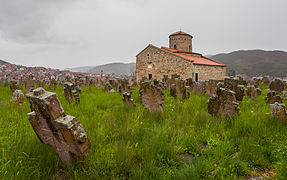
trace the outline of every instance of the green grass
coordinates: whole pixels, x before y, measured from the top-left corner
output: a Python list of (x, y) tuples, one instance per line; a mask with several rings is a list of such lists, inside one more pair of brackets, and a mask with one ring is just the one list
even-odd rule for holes
[[(52, 147), (42, 144), (34, 132), (28, 120), (26, 115), (30, 110), (27, 98), (21, 107), (11, 104), (10, 100), (13, 95), (8, 86), (0, 86), (0, 179), (7, 179), (112, 179), (236, 179), (242, 179), (250, 176), (251, 172), (262, 173), (268, 171), (276, 172), (276, 178), (287, 178), (287, 124), (274, 120), (264, 114), (270, 111), (269, 107), (265, 102), (266, 91), (253, 101), (246, 96), (240, 104), (240, 112), (233, 120), (227, 119), (217, 119), (208, 114), (206, 102), (209, 96), (191, 94), (190, 99), (181, 102), (173, 97), (166, 91), (166, 101), (164, 105), (165, 115), (152, 114), (140, 104), (138, 89), (134, 89), (133, 97), (137, 104), (136, 108), (124, 105), (120, 94), (107, 94), (103, 88), (99, 89), (95, 87), (83, 88), (80, 97), (80, 104), (69, 105), (62, 94), (63, 87), (59, 86), (55, 91), (66, 113), (79, 119), (87, 133), (92, 145), (85, 162), (80, 162), (72, 166), (66, 166), (59, 159)], [(190, 162), (184, 161), (179, 155), (189, 153), (194, 159)]]

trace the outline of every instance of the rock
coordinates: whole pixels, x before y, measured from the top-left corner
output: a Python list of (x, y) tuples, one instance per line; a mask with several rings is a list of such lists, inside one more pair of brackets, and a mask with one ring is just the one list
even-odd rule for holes
[(131, 106), (136, 107), (136, 105), (134, 101), (131, 97), (131, 93), (126, 92), (124, 93), (123, 94), (123, 102), (126, 104), (133, 105)]
[(273, 103), (275, 104), (270, 104), (271, 112), (271, 114), (274, 119), (278, 119), (286, 121), (287, 117), (286, 108), (285, 109), (285, 104), (280, 104), (277, 102)]
[(23, 103), (24, 101), (24, 95), (21, 90), (15, 90), (13, 94), (13, 96), (11, 100), (11, 102), (17, 104), (15, 105), (19, 105)]
[(271, 91), (267, 93), (267, 97), (265, 98), (266, 102), (266, 103), (270, 104), (274, 104), (275, 102), (280, 103), (282, 103), (282, 97), (281, 99), (280, 95), (278, 95), (276, 91)]
[(65, 82), (64, 85), (64, 89), (63, 94), (66, 99), (69, 103), (70, 104), (74, 103), (72, 102), (79, 103), (80, 103), (79, 93), (78, 90), (74, 84), (70, 82)]
[(257, 87), (256, 89), (254, 85), (249, 85), (248, 87), (247, 85), (246, 95), (250, 97), (252, 99), (253, 99), (258, 96), (261, 95), (262, 91), (258, 88)]
[(42, 143), (50, 145), (54, 148), (57, 153), (62, 161), (67, 164), (71, 164), (80, 157), (83, 157), (89, 150), (91, 145), (86, 133), (81, 124), (75, 117), (71, 116), (65, 114), (63, 109), (55, 93), (47, 92), (42, 88), (38, 88), (30, 92), (26, 95), (28, 100), (30, 103), (30, 107), (32, 112), (27, 114), (29, 120), (35, 132)]
[(280, 92), (284, 90), (284, 84), (282, 80), (278, 79), (274, 79), (270, 84), (269, 89), (275, 91)]
[(140, 96), (141, 102), (145, 108), (149, 109), (150, 112), (159, 112), (164, 113), (164, 111), (162, 107), (162, 105), (164, 102), (165, 97), (164, 96), (164, 92), (162, 88), (160, 87), (159, 83), (155, 80), (147, 80), (142, 83), (141, 83), (139, 92)]
[(233, 118), (239, 111), (239, 105), (240, 104), (236, 103), (235, 93), (232, 91), (228, 89), (222, 88), (218, 87), (220, 88), (217, 88), (216, 94), (209, 98), (208, 102), (208, 113), (219, 118), (221, 117), (228, 118)]

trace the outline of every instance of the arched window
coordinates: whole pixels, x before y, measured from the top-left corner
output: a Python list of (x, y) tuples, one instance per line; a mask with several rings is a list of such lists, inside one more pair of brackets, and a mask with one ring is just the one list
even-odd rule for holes
[(174, 49), (177, 49), (176, 45), (174, 45)]

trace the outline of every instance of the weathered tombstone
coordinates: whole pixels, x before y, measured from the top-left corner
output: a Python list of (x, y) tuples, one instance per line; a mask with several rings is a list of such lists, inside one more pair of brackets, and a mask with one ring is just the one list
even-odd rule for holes
[(262, 80), (262, 84), (266, 85), (267, 86), (271, 85), (270, 84), (270, 79), (268, 77), (264, 76)]
[(238, 84), (241, 85), (245, 85), (246, 84), (242, 76), (238, 75), (236, 77), (238, 80)]
[(265, 98), (266, 102), (266, 103), (270, 104), (274, 104), (275, 102), (282, 103), (282, 97), (281, 99), (280, 95), (278, 95), (276, 91), (271, 91), (267, 93), (267, 97)]
[(74, 84), (70, 82), (65, 82), (64, 85), (64, 89), (63, 94), (66, 99), (69, 103), (70, 104), (74, 103), (73, 102), (77, 103), (81, 103), (80, 102), (79, 94)]
[(234, 92), (228, 89), (222, 88), (218, 87), (220, 88), (217, 88), (216, 94), (209, 98), (208, 103), (208, 113), (219, 118), (221, 117), (228, 118), (232, 118), (238, 113), (239, 109), (239, 105), (236, 101), (235, 94)]
[(272, 90), (279, 92), (283, 91), (284, 89), (284, 84), (282, 80), (278, 79), (274, 79), (270, 84), (269, 89)]
[(247, 86), (246, 95), (250, 97), (252, 99), (253, 99), (258, 96), (261, 95), (262, 91), (258, 88), (254, 88), (256, 87), (253, 85), (249, 86), (251, 85)]
[(236, 89), (239, 84), (239, 78), (235, 77), (237, 78), (229, 77), (225, 77), (224, 80), (224, 88), (230, 89), (231, 90), (235, 92)]
[(175, 81), (175, 83), (171, 86), (171, 90), (170, 92), (171, 96), (179, 98), (180, 100), (187, 99), (190, 97), (190, 88), (189, 86), (185, 86), (185, 80), (176, 78)]
[(238, 85), (236, 88), (235, 92), (236, 100), (238, 101), (242, 101), (244, 97), (245, 93), (245, 90), (244, 85)]
[(31, 73), (26, 80), (25, 85), (25, 87), (26, 93), (31, 92), (34, 88), (34, 78), (33, 80), (34, 77)]
[(216, 89), (218, 81), (216, 80), (211, 79), (207, 82), (206, 91), (209, 97), (210, 96), (211, 96), (216, 93)]
[(271, 114), (274, 119), (278, 119), (281, 120), (286, 121), (287, 117), (286, 109), (285, 104), (280, 104), (277, 102), (273, 103), (275, 104), (270, 104), (271, 112)]
[(24, 95), (21, 90), (15, 90), (12, 97), (11, 102), (17, 104), (15, 105), (19, 105), (23, 103), (24, 101)]
[(105, 87), (106, 92), (109, 93), (114, 93), (115, 92), (112, 88), (111, 84), (108, 82), (106, 82)]
[(30, 92), (26, 95), (28, 100), (30, 103), (30, 107), (32, 112), (27, 114), (29, 120), (35, 132), (42, 143), (50, 145), (54, 148), (57, 153), (62, 161), (67, 164), (71, 164), (80, 157), (84, 157), (90, 148), (91, 145), (86, 133), (81, 124), (75, 117), (71, 116), (65, 114), (63, 109), (57, 97), (56, 93), (47, 92), (42, 88), (38, 88)]
[(11, 80), (10, 83), (10, 89), (12, 92), (13, 94), (15, 90), (19, 89), (19, 84), (17, 80)]
[(207, 90), (206, 86), (207, 86), (205, 82), (203, 81), (199, 81), (201, 82), (195, 82), (193, 85), (193, 92), (196, 94), (205, 94), (206, 92), (206, 88)]
[(123, 94), (123, 102), (126, 104), (132, 105), (132, 106), (136, 107), (136, 105), (134, 101), (131, 97), (131, 93), (126, 92), (124, 93)]
[(139, 93), (140, 91), (140, 96), (141, 102), (145, 108), (149, 109), (150, 112), (159, 112), (164, 113), (164, 111), (162, 107), (162, 105), (164, 102), (165, 97), (164, 96), (164, 92), (157, 82), (155, 81), (157, 80), (147, 80), (142, 83), (141, 82)]
[(55, 90), (57, 85), (57, 83), (55, 79), (51, 79), (48, 84), (48, 87), (51, 89)]

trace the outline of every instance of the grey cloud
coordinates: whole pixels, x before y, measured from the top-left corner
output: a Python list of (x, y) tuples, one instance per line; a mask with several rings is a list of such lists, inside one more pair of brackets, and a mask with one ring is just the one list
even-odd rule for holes
[(46, 39), (50, 39), (55, 37), (55, 35), (51, 29), (52, 24), (58, 13), (59, 13), (68, 6), (77, 0), (2, 0), (0, 7), (0, 36), (5, 39), (12, 40), (20, 42), (29, 42), (42, 41)]

